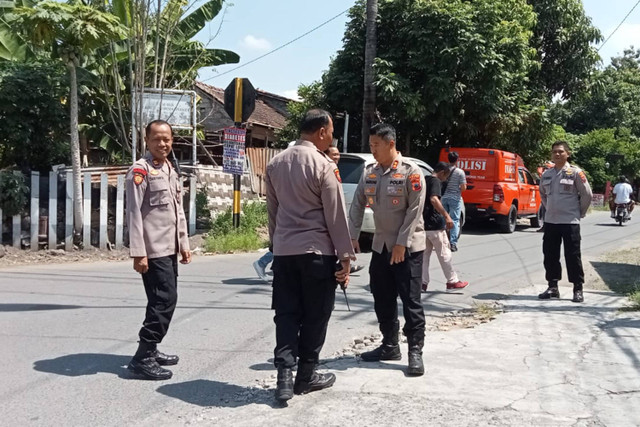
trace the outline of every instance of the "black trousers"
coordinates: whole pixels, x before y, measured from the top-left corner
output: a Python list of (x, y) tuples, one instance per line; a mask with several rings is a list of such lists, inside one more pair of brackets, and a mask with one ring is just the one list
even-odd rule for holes
[(274, 273), (272, 306), (275, 310), (274, 320), (276, 327), (276, 346), (274, 350), (274, 363), (276, 367), (294, 367), (298, 358), (301, 363), (317, 363), (325, 340), (328, 323), (334, 305), (337, 282), (335, 276), (337, 257), (313, 254), (287, 256), (275, 256), (272, 267)]
[(411, 253), (407, 250), (405, 254), (405, 259), (402, 263), (390, 265), (391, 254), (384, 246), (382, 253), (372, 252), (371, 264), (369, 269), (371, 290), (374, 298), (374, 307), (385, 344), (397, 344), (396, 339), (399, 328), (397, 299), (399, 295), (403, 305), (403, 312), (405, 320), (403, 331), (407, 337), (409, 346), (419, 346), (421, 349), (424, 344), (425, 322), (424, 310), (421, 301), (421, 283), (423, 256), (423, 251)]
[(581, 289), (584, 282), (584, 273), (581, 258), (581, 250), (580, 245), (581, 237), (579, 224), (559, 224), (545, 223), (543, 239), (543, 246), (544, 264), (546, 275), (546, 280), (549, 282), (557, 281), (562, 279), (562, 269), (560, 261), (560, 250), (561, 244), (564, 244), (564, 253), (569, 282), (572, 282), (577, 289)]
[(178, 274), (177, 255), (148, 259), (149, 267), (148, 271), (142, 275), (144, 285), (148, 303), (147, 304), (145, 319), (139, 333), (140, 341), (150, 343), (160, 343), (168, 331), (169, 325), (175, 310), (177, 301), (177, 278)]

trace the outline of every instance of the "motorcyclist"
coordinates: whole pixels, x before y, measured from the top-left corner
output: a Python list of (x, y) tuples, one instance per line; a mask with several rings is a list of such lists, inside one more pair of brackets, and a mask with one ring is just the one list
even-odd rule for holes
[(633, 210), (635, 205), (632, 199), (633, 191), (628, 179), (622, 174), (618, 179), (618, 183), (614, 187), (612, 192), (612, 196), (609, 201), (609, 205), (611, 212), (611, 218), (615, 218), (615, 211), (616, 205), (621, 204), (627, 205), (628, 215), (628, 219), (631, 219), (631, 213)]

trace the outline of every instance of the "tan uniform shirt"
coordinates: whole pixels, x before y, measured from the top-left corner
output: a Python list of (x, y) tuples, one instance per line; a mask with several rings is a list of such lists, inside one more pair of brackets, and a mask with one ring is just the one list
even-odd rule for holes
[(336, 165), (310, 141), (298, 140), (295, 145), (285, 150), (273, 158), (267, 166), (266, 180), (267, 190), (267, 205), (269, 220), (269, 232), (275, 256), (297, 255), (311, 253), (326, 255), (337, 255), (341, 260), (356, 256), (351, 244), (345, 211), (345, 202), (338, 169)]
[(566, 163), (564, 167), (559, 171), (553, 167), (545, 171), (541, 178), (541, 182), (539, 187), (540, 191), (541, 200), (545, 207), (545, 217), (543, 221), (554, 224), (578, 224), (581, 218), (585, 216), (592, 200), (592, 191), (584, 173), (580, 168)]
[(163, 164), (155, 164), (149, 152), (144, 157), (134, 163), (127, 173), (126, 180), (126, 205), (127, 217), (130, 240), (130, 257), (140, 257), (157, 258), (176, 254), (181, 251), (189, 251), (189, 244), (186, 219), (182, 205), (182, 185), (177, 174), (168, 161)]
[(369, 205), (374, 213), (375, 232), (372, 247), (377, 253), (382, 253), (384, 245), (390, 253), (395, 245), (401, 245), (407, 247), (411, 253), (424, 250), (426, 246), (425, 241), (424, 224), (422, 213), (425, 201), (425, 181), (422, 171), (417, 165), (398, 154), (389, 169), (385, 170), (377, 163), (367, 166), (355, 192), (349, 215), (349, 225), (352, 239), (357, 239), (361, 229), (365, 206)]

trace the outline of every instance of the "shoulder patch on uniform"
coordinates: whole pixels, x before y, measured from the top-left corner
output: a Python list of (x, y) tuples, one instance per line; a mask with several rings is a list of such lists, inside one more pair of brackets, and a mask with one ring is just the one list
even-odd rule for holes
[(338, 182), (342, 183), (342, 182), (339, 170), (338, 168), (335, 168), (334, 173), (338, 181)]
[(394, 162), (392, 164), (391, 169), (397, 169), (399, 162), (398, 160), (394, 160)]
[(133, 176), (133, 181), (136, 185), (140, 185), (144, 180), (144, 175), (138, 172), (135, 172)]
[(411, 184), (413, 191), (420, 191), (422, 188), (419, 174), (410, 174), (408, 178), (411, 183)]
[(134, 168), (133, 171), (134, 175), (135, 174), (137, 173), (142, 175), (145, 176), (147, 175), (147, 171), (143, 169), (139, 168)]
[(587, 182), (587, 178), (584, 172), (582, 171), (581, 170), (578, 174), (582, 182), (585, 183)]

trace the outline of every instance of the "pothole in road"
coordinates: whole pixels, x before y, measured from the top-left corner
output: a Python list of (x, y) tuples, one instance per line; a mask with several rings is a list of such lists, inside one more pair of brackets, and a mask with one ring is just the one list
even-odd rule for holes
[[(492, 302), (475, 304), (470, 308), (448, 313), (439, 318), (427, 318), (426, 333), (435, 332), (444, 332), (452, 330), (474, 328), (480, 325), (493, 321), (504, 311), (503, 305), (496, 301)], [(382, 337), (380, 333), (376, 333), (360, 338), (356, 338), (346, 347), (342, 350), (334, 353), (333, 357), (349, 357), (358, 356), (362, 353), (374, 349), (380, 345)], [(407, 342), (406, 337), (401, 333), (400, 342), (402, 344)]]

